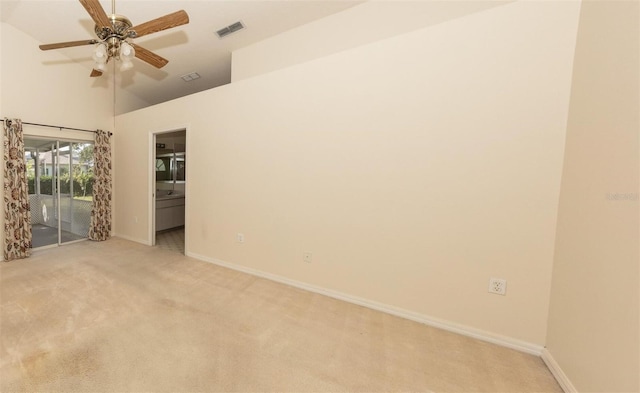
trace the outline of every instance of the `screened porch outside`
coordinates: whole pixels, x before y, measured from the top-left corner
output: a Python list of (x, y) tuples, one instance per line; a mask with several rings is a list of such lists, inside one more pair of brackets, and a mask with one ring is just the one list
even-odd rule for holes
[(90, 224), (92, 201), (93, 164), (92, 143), (81, 143), (25, 138), (25, 156), (27, 163), (27, 173), (32, 230), (32, 248), (69, 242), (87, 238)]

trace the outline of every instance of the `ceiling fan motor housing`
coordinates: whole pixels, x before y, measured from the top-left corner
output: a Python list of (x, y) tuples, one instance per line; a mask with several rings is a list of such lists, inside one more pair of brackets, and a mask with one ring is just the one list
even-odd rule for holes
[(129, 30), (133, 26), (130, 20), (124, 16), (120, 15), (112, 14), (109, 18), (111, 23), (111, 27), (101, 27), (96, 24), (94, 29), (97, 36), (102, 40), (115, 36), (121, 40), (130, 37), (135, 37), (135, 33), (133, 30)]

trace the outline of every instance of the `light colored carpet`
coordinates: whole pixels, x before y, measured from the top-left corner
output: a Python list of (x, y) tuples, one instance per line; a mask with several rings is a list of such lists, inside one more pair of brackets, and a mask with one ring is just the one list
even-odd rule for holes
[(28, 260), (0, 263), (0, 391), (5, 392), (128, 392), (202, 392), (225, 391), (260, 392), (378, 392), (404, 391), (425, 392), (562, 392), (540, 358), (440, 330), (375, 311), (192, 259), (176, 253), (115, 238), (101, 243), (87, 241), (37, 252)]

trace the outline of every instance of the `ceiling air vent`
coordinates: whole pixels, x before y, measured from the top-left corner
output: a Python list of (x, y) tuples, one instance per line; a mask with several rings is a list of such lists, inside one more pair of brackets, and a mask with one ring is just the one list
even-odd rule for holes
[(193, 73), (186, 74), (180, 77), (186, 82), (188, 82), (200, 78), (200, 75), (196, 72), (191, 72)]
[(219, 37), (219, 38), (223, 38), (231, 34), (244, 28), (245, 28), (244, 24), (240, 21), (239, 21), (221, 29), (216, 32)]

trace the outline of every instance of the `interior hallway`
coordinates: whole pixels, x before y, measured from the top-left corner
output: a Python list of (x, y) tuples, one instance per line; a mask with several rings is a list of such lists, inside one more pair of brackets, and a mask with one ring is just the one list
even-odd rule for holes
[(397, 391), (436, 392), (450, 391), (465, 392), (562, 392), (540, 358), (437, 329), (358, 306), (189, 258), (174, 252), (114, 238), (105, 242), (87, 241), (47, 250), (35, 251), (32, 258), (0, 264), (0, 338), (0, 391), (56, 391), (75, 392), (98, 391), (287, 391), (291, 392), (316, 391), (382, 392)]

